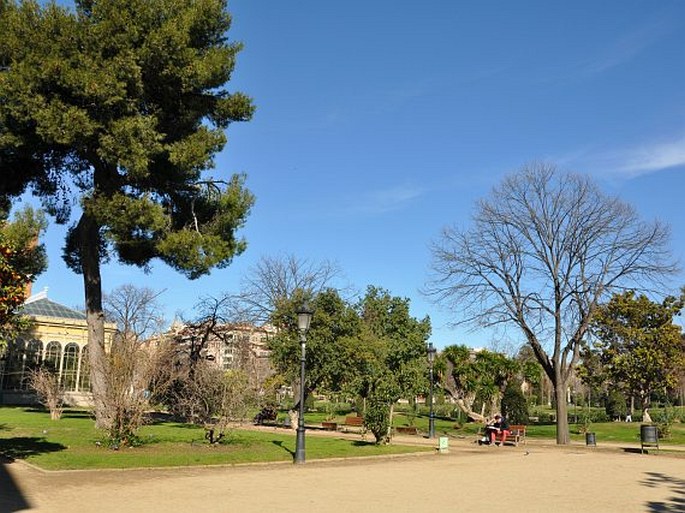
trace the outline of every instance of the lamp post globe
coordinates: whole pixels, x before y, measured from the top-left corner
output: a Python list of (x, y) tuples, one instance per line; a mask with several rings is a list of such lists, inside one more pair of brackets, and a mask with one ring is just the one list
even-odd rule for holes
[(432, 343), (429, 343), (427, 349), (427, 354), (429, 365), (429, 380), (430, 384), (429, 401), (429, 425), (428, 436), (430, 439), (435, 438), (435, 417), (433, 404), (434, 384), (433, 368), (436, 350)]
[(297, 464), (301, 464), (305, 463), (305, 428), (304, 413), (305, 391), (306, 348), (306, 334), (309, 329), (313, 312), (306, 302), (297, 310), (298, 329), (300, 337), (301, 352), (300, 363), (300, 384), (299, 405), (298, 424), (296, 432), (296, 446), (294, 462)]

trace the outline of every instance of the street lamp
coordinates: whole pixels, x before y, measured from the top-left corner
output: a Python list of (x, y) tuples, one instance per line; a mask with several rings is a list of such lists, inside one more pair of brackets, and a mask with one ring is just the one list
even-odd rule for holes
[(305, 428), (304, 413), (305, 391), (305, 373), (306, 351), (306, 334), (309, 328), (313, 312), (306, 302), (297, 310), (298, 328), (300, 336), (301, 353), (300, 366), (301, 364), (300, 375), (300, 386), (299, 413), (296, 439), (295, 464), (301, 464), (305, 463)]
[(429, 423), (428, 438), (433, 439), (435, 436), (435, 416), (433, 406), (433, 392), (434, 388), (433, 367), (435, 357), (436, 353), (436, 350), (432, 343), (429, 343), (427, 349), (427, 353), (429, 365), (430, 392), (429, 397)]

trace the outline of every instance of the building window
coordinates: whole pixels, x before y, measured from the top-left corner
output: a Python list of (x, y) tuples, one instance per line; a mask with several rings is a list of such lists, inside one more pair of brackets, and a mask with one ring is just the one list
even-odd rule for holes
[(21, 381), (21, 389), (26, 390), (30, 389), (30, 380), (31, 372), (39, 367), (42, 355), (43, 346), (41, 341), (33, 339), (27, 345), (25, 351), (25, 355)]
[(5, 372), (3, 378), (2, 388), (6, 390), (19, 390), (22, 385), (22, 380), (26, 363), (26, 343), (23, 339), (19, 338), (8, 344), (7, 348), (5, 366)]
[(50, 371), (59, 372), (60, 368), (61, 350), (62, 352), (61, 343), (53, 341), (48, 343), (45, 349), (45, 355), (43, 361), (43, 365), (47, 367)]
[(88, 345), (83, 347), (81, 353), (79, 373), (79, 380), (78, 391), (90, 391), (90, 375), (89, 360)]
[(75, 391), (76, 389), (79, 349), (78, 345), (74, 343), (70, 343), (65, 347), (63, 360), (62, 375), (62, 384), (65, 391)]

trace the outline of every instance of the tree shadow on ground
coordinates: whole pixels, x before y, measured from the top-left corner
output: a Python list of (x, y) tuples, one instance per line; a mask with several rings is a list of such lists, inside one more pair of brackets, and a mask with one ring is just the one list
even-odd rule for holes
[(273, 444), (283, 449), (287, 452), (294, 458), (295, 456), (295, 451), (290, 449), (284, 445), (283, 441), (277, 440), (273, 440), (272, 443)]
[(62, 414), (62, 418), (82, 418), (93, 419), (95, 418), (93, 412), (86, 410), (64, 410)]
[(12, 461), (0, 456), (0, 511), (10, 513), (23, 510), (30, 509), (30, 505), (6, 468)]
[(685, 513), (685, 479), (679, 478), (656, 472), (646, 472), (647, 478), (641, 483), (645, 486), (653, 488), (661, 487), (665, 487), (670, 489), (673, 495), (663, 502), (651, 501), (647, 502), (647, 511), (655, 513)]
[(353, 446), (358, 447), (372, 446), (377, 444), (375, 442), (360, 440), (356, 441), (353, 441), (352, 444)]
[(0, 439), (0, 454), (6, 458), (11, 462), (17, 459), (25, 459), (29, 457), (45, 453), (60, 451), (68, 448), (60, 443), (49, 442), (43, 438), (33, 437), (14, 437)]

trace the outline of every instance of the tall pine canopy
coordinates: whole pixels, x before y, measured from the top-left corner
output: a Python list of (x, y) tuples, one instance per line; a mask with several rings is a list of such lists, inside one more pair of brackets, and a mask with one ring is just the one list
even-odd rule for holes
[(32, 191), (58, 223), (70, 223), (63, 256), (69, 267), (83, 276), (94, 372), (93, 386), (97, 404), (99, 359), (104, 340), (100, 264), (112, 255), (127, 264), (145, 267), (156, 257), (192, 279), (226, 265), (245, 249), (245, 241), (236, 236), (253, 203), (253, 196), (244, 188), (244, 176), (215, 177), (205, 173), (214, 167), (214, 157), (226, 144), (225, 130), (231, 122), (249, 120), (255, 110), (248, 96), (226, 89), (241, 46), (226, 39), (231, 20), (224, 0), (76, 0), (74, 9), (31, 1), (0, 0), (0, 202)]

